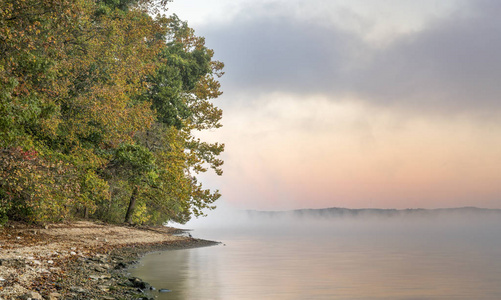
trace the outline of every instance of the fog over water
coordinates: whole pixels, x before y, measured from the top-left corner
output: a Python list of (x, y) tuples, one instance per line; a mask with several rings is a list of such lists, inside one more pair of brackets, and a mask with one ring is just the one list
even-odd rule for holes
[(386, 209), (351, 209), (339, 208), (317, 209), (306, 209), (286, 211), (270, 211), (238, 210), (224, 205), (211, 213), (206, 217), (193, 220), (186, 225), (170, 224), (174, 226), (193, 230), (193, 235), (202, 238), (208, 235), (213, 238), (248, 234), (255, 235), (308, 236), (365, 234), (378, 236), (411, 235), (447, 236), (460, 238), (464, 237), (473, 238), (500, 234), (501, 228), (501, 210), (492, 210), (469, 207), (459, 208), (424, 210), (426, 209), (408, 209), (404, 210)]
[(137, 268), (131, 270), (132, 274), (142, 278), (157, 288), (167, 288), (172, 291), (166, 294), (154, 292), (158, 299), (390, 299), (404, 300), (433, 299), (501, 299), (501, 214), (497, 211), (489, 211), (470, 208), (426, 211), (422, 210), (403, 211), (385, 210), (346, 210), (340, 209), (275, 212), (238, 211), (223, 207), (220, 211), (213, 212), (208, 218), (191, 221), (186, 227), (194, 229), (191, 233), (194, 237), (221, 241), (220, 245), (211, 247), (153, 253), (143, 258)]

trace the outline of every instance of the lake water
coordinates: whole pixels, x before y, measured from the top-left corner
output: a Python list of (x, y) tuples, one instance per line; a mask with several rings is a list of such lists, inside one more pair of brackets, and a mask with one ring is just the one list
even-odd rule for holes
[(295, 219), (279, 220), (255, 220), (201, 227), (192, 232), (192, 236), (220, 241), (225, 244), (203, 248), (157, 252), (145, 256), (137, 267), (131, 270), (132, 275), (139, 277), (156, 287), (171, 289), (169, 293), (152, 293), (159, 299), (385, 299), (413, 300), (424, 299), (501, 299), (501, 220), (497, 217), (483, 217), (457, 216), (453, 218), (366, 220), (362, 218), (335, 220)]

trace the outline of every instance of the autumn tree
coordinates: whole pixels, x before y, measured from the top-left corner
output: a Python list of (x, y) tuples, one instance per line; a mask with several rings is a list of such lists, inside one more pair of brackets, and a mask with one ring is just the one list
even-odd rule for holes
[(207, 144), (193, 137), (195, 131), (220, 127), (221, 112), (211, 101), (220, 95), (218, 80), (223, 64), (212, 60), (213, 52), (205, 47), (203, 38), (195, 36), (193, 30), (174, 16), (169, 18), (155, 13), (169, 1), (129, 0), (4, 0), (0, 4), (0, 124), (0, 214), (34, 222), (58, 221), (76, 216), (129, 221), (161, 223), (171, 218), (184, 222), (192, 215), (199, 216), (202, 208), (210, 208), (220, 194), (202, 188), (195, 175), (211, 167), (220, 175), (222, 162), (218, 157), (225, 147), (220, 144)]
[(220, 196), (218, 191), (213, 192), (204, 188), (195, 176), (212, 168), (218, 176), (222, 174), (221, 166), (223, 162), (218, 157), (224, 149), (224, 145), (206, 143), (194, 137), (194, 132), (207, 129), (219, 128), (223, 111), (213, 105), (211, 100), (221, 95), (219, 83), (216, 79), (222, 75), (223, 64), (212, 60), (213, 51), (205, 46), (204, 39), (196, 36), (193, 29), (189, 28), (186, 22), (181, 22), (177, 16), (171, 16), (168, 24), (169, 30), (166, 40), (166, 47), (160, 52), (157, 71), (146, 78), (150, 88), (139, 98), (151, 101), (152, 106), (156, 113), (156, 125), (139, 136), (137, 141), (152, 151), (157, 159), (157, 169), (161, 170), (158, 184), (145, 191), (144, 195), (154, 207), (165, 207), (169, 209), (162, 216), (180, 222), (186, 222), (193, 216), (202, 216), (202, 210), (214, 208), (213, 204)]

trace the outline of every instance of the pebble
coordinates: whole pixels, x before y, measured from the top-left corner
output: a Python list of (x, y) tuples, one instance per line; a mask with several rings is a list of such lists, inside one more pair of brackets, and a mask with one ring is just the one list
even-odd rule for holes
[(20, 297), (22, 298), (20, 299), (31, 300), (43, 300), (42, 296), (39, 293), (35, 292), (29, 292)]
[(98, 280), (102, 279), (102, 277), (98, 275), (89, 275), (89, 278), (93, 280)]
[(109, 287), (107, 286), (98, 286), (98, 287), (101, 291), (108, 292), (109, 291)]
[(86, 293), (87, 291), (81, 287), (73, 286), (71, 288), (70, 286), (70, 290), (71, 292), (82, 293)]
[(60, 298), (61, 296), (62, 295), (56, 292), (52, 292), (54, 293), (50, 293), (48, 296), (48, 300), (56, 300)]

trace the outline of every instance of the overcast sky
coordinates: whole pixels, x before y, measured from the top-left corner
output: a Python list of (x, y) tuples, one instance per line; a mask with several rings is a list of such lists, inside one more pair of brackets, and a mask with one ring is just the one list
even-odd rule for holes
[(329, 207), (426, 208), (469, 206), (501, 208), (501, 100), (501, 58), (501, 2), (493, 0), (462, 1), (458, 0), (303, 0), (174, 0), (169, 10), (188, 22), (215, 52), (216, 58), (224, 62), (226, 74), (221, 81), (224, 94), (216, 103), (224, 110), (223, 128), (205, 137), (226, 143), (224, 174), (220, 179), (210, 175), (205, 180), (210, 186), (221, 190), (224, 201), (245, 209), (284, 209)]

